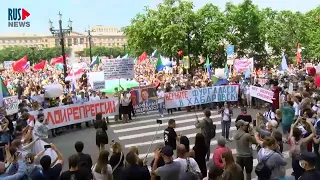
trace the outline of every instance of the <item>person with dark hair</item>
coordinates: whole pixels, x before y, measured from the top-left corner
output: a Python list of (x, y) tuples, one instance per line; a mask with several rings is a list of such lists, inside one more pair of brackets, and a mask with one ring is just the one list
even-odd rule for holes
[(108, 130), (107, 124), (103, 118), (102, 117), (102, 113), (97, 113), (96, 118), (95, 124), (94, 126), (96, 130), (96, 144), (100, 153), (103, 150), (105, 145), (108, 144), (108, 139), (107, 128)]
[(168, 122), (168, 126), (164, 131), (164, 139), (165, 145), (169, 145), (168, 146), (172, 147), (173, 150), (175, 150), (177, 145), (178, 144), (175, 142), (179, 140), (179, 136), (177, 134), (174, 129), (176, 126), (176, 124), (174, 119), (170, 119)]
[(204, 135), (201, 133), (197, 133), (195, 139), (195, 144), (193, 148), (194, 154), (194, 158), (196, 161), (201, 171), (202, 177), (206, 177), (207, 176), (207, 172), (206, 159), (207, 149), (208, 149), (206, 144)]
[(214, 164), (210, 167), (208, 175), (208, 179), (206, 180), (220, 180), (221, 177), (223, 173), (223, 169), (221, 167)]
[(78, 165), (80, 161), (80, 159), (78, 155), (76, 154), (71, 156), (68, 159), (70, 169), (66, 171), (61, 174), (59, 180), (91, 180), (90, 171), (89, 171), (85, 168), (80, 168)]
[(299, 156), (298, 155), (297, 160), (299, 160), (299, 164), (305, 171), (299, 179), (300, 180), (310, 180), (319, 179), (320, 173), (320, 171), (315, 169), (317, 158), (316, 154), (311, 152), (304, 152)]
[(208, 149), (207, 150), (207, 155), (206, 159), (208, 162), (210, 155), (210, 141), (211, 141), (210, 137), (207, 136), (207, 130), (209, 126), (209, 124), (213, 124), (213, 120), (210, 118), (211, 114), (211, 111), (209, 109), (205, 109), (207, 110), (204, 110), (204, 114), (205, 116), (200, 122), (197, 117), (196, 125), (195, 123), (196, 128), (200, 128), (201, 129), (201, 133), (205, 136), (205, 141)]
[(90, 172), (91, 170), (92, 164), (92, 160), (90, 155), (88, 154), (86, 154), (82, 152), (84, 148), (84, 143), (81, 141), (77, 141), (74, 146), (76, 151), (77, 151), (77, 153), (79, 157), (79, 163), (78, 167), (85, 168), (89, 170)]
[(123, 169), (122, 180), (150, 180), (151, 178), (148, 168), (145, 166), (142, 167), (137, 164), (138, 160), (138, 156), (134, 152), (130, 151), (126, 156), (126, 162), (128, 163), (128, 167), (127, 167)]
[(57, 148), (54, 144), (49, 144), (51, 145), (51, 149), (57, 154), (57, 158), (53, 161), (51, 161), (51, 157), (47, 155), (44, 155), (40, 160), (40, 165), (42, 166), (42, 170), (33, 177), (33, 180), (54, 180), (58, 179), (60, 174), (62, 170), (62, 167), (64, 162), (64, 158), (62, 154)]

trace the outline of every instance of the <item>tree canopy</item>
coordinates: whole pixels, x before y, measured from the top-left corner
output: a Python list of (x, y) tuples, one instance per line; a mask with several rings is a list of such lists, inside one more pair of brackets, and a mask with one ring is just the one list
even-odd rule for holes
[[(61, 56), (61, 49), (60, 47), (50, 48), (33, 48), (21, 46), (16, 46), (14, 47), (8, 47), (0, 50), (0, 61), (14, 61), (19, 59), (23, 57), (24, 56), (28, 56), (28, 59), (31, 63), (32, 64), (40, 62), (42, 60), (49, 60), (54, 57), (58, 57)], [(65, 52), (68, 54), (70, 52), (70, 48), (65, 48)]]
[(209, 3), (197, 10), (194, 10), (194, 6), (192, 2), (183, 0), (163, 0), (155, 10), (145, 6), (144, 13), (139, 13), (132, 20), (130, 25), (124, 28), (128, 44), (128, 50), (132, 56), (137, 56), (145, 51), (150, 54), (155, 50), (165, 56), (178, 56), (176, 51), (183, 50), (185, 55), (192, 55), (196, 57), (199, 55), (208, 56), (220, 65), (225, 59), (225, 50), (227, 45), (231, 44), (235, 46), (235, 51), (239, 57), (247, 56), (254, 57), (255, 60), (265, 64), (270, 59), (280, 59), (281, 52), (285, 52), (289, 61), (294, 59), (297, 46), (299, 42), (304, 49), (302, 55), (304, 59), (318, 59), (320, 55), (320, 6), (306, 13), (287, 11), (289, 10), (277, 11), (270, 8), (261, 9), (250, 0), (244, 0), (241, 4), (235, 5), (227, 2), (223, 11), (213, 4)]

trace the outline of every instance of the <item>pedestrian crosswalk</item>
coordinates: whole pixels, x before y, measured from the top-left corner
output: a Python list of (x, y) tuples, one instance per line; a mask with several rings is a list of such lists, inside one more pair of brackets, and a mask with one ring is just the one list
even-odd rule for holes
[[(149, 114), (145, 114), (139, 115), (131, 122), (126, 124), (114, 124), (109, 126), (109, 130), (112, 130), (122, 145), (125, 149), (126, 153), (130, 147), (137, 147), (139, 151), (139, 158), (145, 158), (147, 154), (147, 160), (149, 165), (153, 158), (153, 152), (147, 152), (150, 146), (152, 151), (160, 144), (164, 144), (163, 135), (163, 130), (167, 127), (169, 119), (174, 119), (176, 122), (176, 126), (175, 130), (177, 134), (188, 137), (190, 142), (190, 149), (192, 149), (194, 145), (195, 139), (196, 134), (200, 132), (200, 129), (196, 129), (195, 125), (196, 119), (196, 114), (199, 118), (200, 121), (204, 116), (202, 112), (196, 112), (177, 111), (172, 115), (166, 115), (165, 117), (161, 118), (157, 112), (149, 112)], [(221, 128), (221, 115), (216, 111), (211, 111), (213, 121), (217, 128), (216, 131), (216, 137), (212, 140), (210, 144), (211, 154), (211, 160), (214, 151), (217, 146), (217, 138), (221, 136), (222, 129)], [(291, 162), (288, 151), (289, 149), (285, 145), (283, 155), (287, 161), (286, 171), (287, 175), (290, 175), (292, 171), (291, 166)], [(235, 156), (237, 154), (235, 142), (228, 142), (227, 145), (232, 151)], [(235, 134), (236, 130), (234, 123), (236, 116), (232, 120), (230, 131), (230, 138)], [(240, 109), (234, 109), (235, 116), (240, 113)], [(257, 159), (255, 158), (253, 163), (255, 167), (258, 163)], [(158, 119), (162, 120), (162, 124), (157, 124), (156, 121)], [(251, 177), (255, 178), (255, 173), (253, 172)], [(257, 111), (252, 114), (253, 118)], [(152, 141), (153, 136), (157, 137)]]

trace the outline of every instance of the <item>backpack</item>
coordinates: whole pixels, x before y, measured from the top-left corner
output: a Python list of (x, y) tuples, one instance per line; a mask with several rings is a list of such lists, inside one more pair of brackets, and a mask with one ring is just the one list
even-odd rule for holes
[(273, 152), (269, 157), (264, 160), (261, 160), (257, 165), (255, 169), (255, 172), (259, 179), (260, 180), (269, 180), (271, 176), (273, 168), (268, 167), (266, 163), (267, 163), (267, 160), (275, 153)]
[(188, 158), (186, 159), (187, 165), (185, 172), (185, 174), (184, 172), (182, 176), (184, 176), (179, 178), (179, 179), (188, 180), (201, 180), (201, 175), (192, 168), (190, 163), (190, 159)]
[(205, 131), (205, 136), (210, 139), (213, 139), (215, 137), (216, 133), (216, 125), (212, 123), (210, 123), (206, 120), (205, 119), (206, 124)]

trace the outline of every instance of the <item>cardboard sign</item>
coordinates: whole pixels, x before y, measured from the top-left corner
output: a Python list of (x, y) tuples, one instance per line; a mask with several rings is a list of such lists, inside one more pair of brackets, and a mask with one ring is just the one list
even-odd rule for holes
[(17, 113), (19, 108), (18, 109), (19, 101), (18, 96), (9, 96), (11, 97), (7, 97), (3, 98), (4, 107), (6, 108), (6, 113), (7, 115), (11, 115)]
[(105, 80), (114, 79), (118, 79), (122, 78), (129, 79), (134, 78), (134, 60), (132, 59), (125, 58), (121, 59), (109, 59), (105, 62), (103, 67), (104, 73), (104, 78)]
[(225, 86), (215, 86), (197, 89), (188, 90), (184, 91), (180, 91), (168, 93), (165, 93), (165, 105), (167, 109), (169, 108), (173, 108), (190, 106), (210, 103), (215, 102), (238, 101), (238, 98), (239, 86), (235, 85), (227, 85)]
[[(51, 129), (78, 123), (90, 121), (95, 119), (97, 113), (101, 112), (102, 113), (104, 117), (109, 116), (117, 115), (118, 113), (118, 99), (114, 98), (108, 98), (110, 99), (105, 99), (97, 101), (77, 104), (61, 106), (52, 108), (44, 109), (45, 118), (48, 120), (48, 128)], [(39, 111), (32, 111), (28, 113), (35, 117), (37, 116), (38, 112)]]
[(105, 81), (95, 81), (94, 83), (93, 81), (92, 88), (96, 90), (105, 89)]
[(272, 103), (273, 101), (273, 95), (274, 95), (273, 91), (267, 90), (266, 89), (254, 86), (250, 86), (250, 96), (253, 97), (263, 100), (267, 102)]

